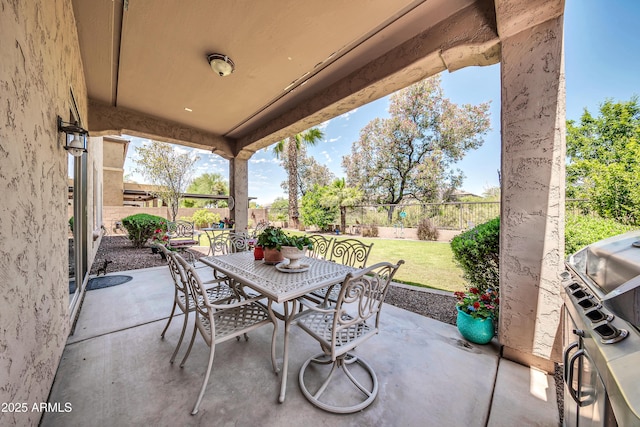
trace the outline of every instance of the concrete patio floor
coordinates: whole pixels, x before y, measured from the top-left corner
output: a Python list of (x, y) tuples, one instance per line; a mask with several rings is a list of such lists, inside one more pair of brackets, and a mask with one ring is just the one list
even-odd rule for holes
[[(499, 358), (497, 343), (482, 346), (469, 343), (462, 338), (455, 327), (387, 304), (383, 310), (380, 333), (355, 350), (373, 366), (381, 386), (376, 401), (362, 412), (346, 415), (329, 414), (311, 405), (303, 396), (298, 385), (298, 371), (307, 358), (320, 352), (318, 343), (297, 327), (292, 327), (286, 401), (280, 405), (277, 400), (281, 378), (272, 371), (269, 353), (272, 328), (267, 326), (251, 332), (249, 341), (232, 340), (216, 346), (213, 370), (198, 415), (190, 415), (205, 372), (209, 350), (199, 336), (184, 369), (178, 366), (186, 347), (185, 342), (174, 365), (168, 363), (180, 333), (182, 317), (174, 318), (164, 340), (159, 338), (172, 305), (173, 285), (167, 266), (109, 274), (133, 276), (133, 280), (121, 285), (87, 292), (74, 334), (69, 337), (48, 402), (70, 407), (70, 412), (44, 413), (41, 426), (176, 426), (199, 425), (222, 426), (444, 426), (557, 426), (559, 421), (553, 376)], [(283, 325), (279, 323), (277, 352), (281, 364)]]

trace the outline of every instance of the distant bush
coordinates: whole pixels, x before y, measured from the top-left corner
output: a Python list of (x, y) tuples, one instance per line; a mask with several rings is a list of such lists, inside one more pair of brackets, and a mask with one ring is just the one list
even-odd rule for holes
[(195, 226), (200, 227), (208, 227), (212, 224), (216, 223), (215, 224), (219, 223), (221, 218), (219, 214), (211, 212), (206, 209), (201, 209), (194, 212), (193, 216), (187, 221), (193, 222)]
[(157, 229), (167, 230), (167, 220), (161, 217), (143, 213), (139, 213), (122, 219), (122, 225), (127, 230), (129, 238), (137, 249), (138, 248), (144, 247), (147, 242), (154, 234)]
[(418, 224), (417, 233), (419, 241), (420, 240), (437, 241), (439, 236), (439, 232), (434, 223), (428, 218), (422, 218)]
[(379, 233), (378, 227), (376, 226), (363, 226), (362, 229), (362, 237), (378, 237)]
[(470, 230), (455, 237), (450, 244), (456, 261), (462, 269), (464, 278), (469, 282), (471, 286), (478, 288), (482, 294), (488, 289), (499, 290), (499, 248), (500, 226), (500, 218), (498, 217), (485, 223), (479, 225)]
[(565, 255), (567, 256), (576, 252), (582, 248), (597, 241), (633, 230), (639, 227), (625, 225), (610, 219), (605, 219), (591, 216), (575, 215), (567, 215), (565, 225)]
[(75, 231), (74, 230), (74, 218), (73, 216), (69, 218), (68, 222), (71, 232)]

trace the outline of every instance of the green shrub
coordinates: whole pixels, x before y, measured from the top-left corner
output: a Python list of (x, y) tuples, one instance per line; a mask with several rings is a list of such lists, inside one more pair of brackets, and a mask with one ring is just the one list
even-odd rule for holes
[(605, 219), (597, 217), (578, 215), (567, 215), (565, 226), (565, 255), (567, 256), (576, 252), (586, 246), (597, 241), (639, 228), (622, 224), (611, 219)]
[(71, 232), (75, 231), (74, 230), (74, 217), (72, 217), (74, 216), (70, 217), (68, 221)]
[(208, 227), (214, 223), (219, 223), (221, 218), (219, 214), (211, 212), (206, 209), (202, 209), (195, 211), (192, 217), (192, 222), (198, 227)]
[(157, 229), (167, 230), (167, 220), (161, 217), (148, 214), (141, 213), (122, 218), (122, 225), (127, 230), (129, 238), (137, 249), (138, 248), (144, 247), (147, 242), (154, 234)]
[(463, 271), (463, 277), (469, 282), (471, 286), (478, 288), (482, 294), (488, 289), (499, 290), (499, 242), (500, 218), (498, 217), (457, 236), (452, 240), (451, 245), (455, 260), (459, 264)]
[(418, 225), (417, 231), (418, 239), (421, 240), (437, 241), (439, 236), (438, 230), (433, 222), (428, 218), (423, 218)]

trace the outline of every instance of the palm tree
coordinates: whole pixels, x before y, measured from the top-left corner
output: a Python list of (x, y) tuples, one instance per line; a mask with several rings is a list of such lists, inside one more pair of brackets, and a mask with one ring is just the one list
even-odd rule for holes
[(308, 130), (290, 137), (277, 143), (274, 148), (274, 152), (277, 158), (280, 158), (282, 154), (287, 153), (288, 173), (289, 209), (289, 222), (297, 229), (299, 224), (298, 220), (299, 216), (298, 207), (298, 184), (297, 180), (298, 174), (298, 152), (302, 144), (309, 146), (314, 145), (325, 136), (319, 128), (312, 128)]
[(363, 197), (362, 191), (356, 188), (347, 186), (346, 183), (345, 178), (340, 178), (335, 180), (328, 189), (324, 202), (328, 206), (338, 206), (340, 211), (340, 224), (342, 233), (346, 233), (346, 218), (347, 208), (355, 206)]

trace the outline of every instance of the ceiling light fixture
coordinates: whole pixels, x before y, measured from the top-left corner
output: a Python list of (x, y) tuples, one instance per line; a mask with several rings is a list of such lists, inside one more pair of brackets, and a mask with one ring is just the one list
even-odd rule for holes
[(222, 77), (230, 75), (234, 70), (235, 66), (232, 60), (228, 56), (221, 54), (217, 53), (207, 54), (207, 59), (213, 71), (217, 74)]
[(58, 132), (65, 132), (65, 144), (64, 148), (74, 157), (80, 157), (83, 153), (87, 152), (86, 143), (88, 131), (79, 126), (77, 121), (73, 123), (69, 122), (64, 122), (60, 116), (57, 116)]

